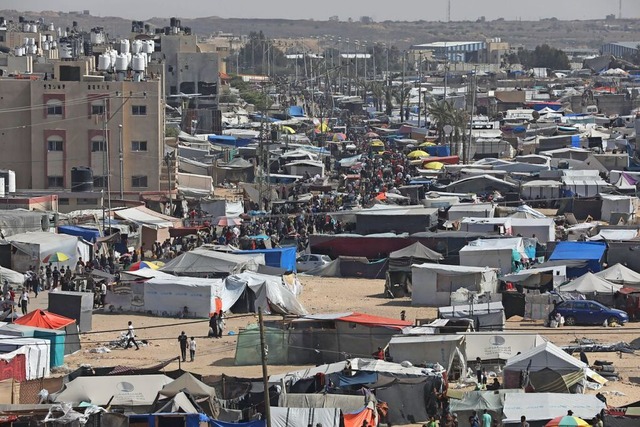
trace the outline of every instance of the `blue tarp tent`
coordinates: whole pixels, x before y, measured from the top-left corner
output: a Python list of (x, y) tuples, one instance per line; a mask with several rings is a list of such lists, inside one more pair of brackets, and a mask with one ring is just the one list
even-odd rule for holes
[(208, 141), (213, 144), (220, 145), (238, 147), (243, 147), (248, 145), (251, 143), (251, 139), (243, 139), (228, 135), (208, 135)]
[(76, 226), (68, 225), (64, 225), (62, 226), (58, 226), (58, 233), (81, 237), (85, 240), (89, 242), (95, 243), (100, 236), (99, 230), (95, 229)]
[(240, 254), (264, 254), (265, 260), (265, 264), (268, 266), (281, 268), (288, 271), (296, 271), (296, 257), (297, 253), (295, 247), (283, 247), (285, 248), (262, 249), (238, 251), (234, 252)]
[(304, 111), (302, 107), (298, 106), (292, 106), (287, 109), (287, 114), (292, 117), (304, 117)]
[(607, 248), (606, 243), (602, 242), (575, 242), (563, 241), (558, 243), (553, 252), (549, 258), (550, 261), (573, 260), (582, 260), (587, 262), (587, 266), (582, 268), (567, 268), (567, 277), (578, 277), (590, 271), (594, 273), (601, 271), (605, 252)]
[(450, 150), (448, 146), (442, 145), (436, 145), (432, 146), (428, 146), (423, 148), (430, 156), (437, 157), (446, 157), (450, 155)]

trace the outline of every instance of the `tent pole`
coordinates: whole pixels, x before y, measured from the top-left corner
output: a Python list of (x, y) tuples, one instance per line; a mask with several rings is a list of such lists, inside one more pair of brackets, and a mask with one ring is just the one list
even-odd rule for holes
[(271, 427), (270, 401), (269, 392), (268, 376), (267, 363), (267, 350), (264, 327), (262, 308), (258, 307), (259, 324), (260, 338), (261, 352), (262, 372), (264, 389), (264, 393), (265, 411), (264, 415), (266, 419), (266, 426)]

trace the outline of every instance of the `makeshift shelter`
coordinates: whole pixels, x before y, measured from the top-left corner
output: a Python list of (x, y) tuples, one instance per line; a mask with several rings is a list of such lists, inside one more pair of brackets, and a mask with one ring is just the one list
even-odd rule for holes
[(85, 260), (89, 260), (93, 246), (78, 237), (64, 234), (57, 234), (45, 232), (31, 232), (29, 233), (17, 234), (7, 238), (13, 248), (11, 258), (11, 268), (18, 271), (27, 271), (30, 266), (40, 264), (44, 258), (56, 252), (60, 252), (68, 256), (68, 260), (56, 263), (57, 267), (66, 266), (76, 267), (75, 266), (80, 256)]
[(566, 415), (568, 410), (572, 411), (574, 415), (588, 420), (592, 419), (594, 415), (605, 409), (606, 405), (594, 395), (590, 394), (581, 395), (561, 393), (540, 392), (538, 393), (511, 393), (505, 394), (504, 398), (503, 415), (504, 413), (503, 424), (510, 425), (517, 425), (520, 421), (522, 415), (526, 416), (526, 420), (534, 425), (544, 425), (544, 422), (552, 419), (556, 417)]
[(381, 259), (373, 262), (364, 257), (359, 257), (339, 256), (334, 260), (324, 265), (305, 272), (304, 274), (323, 277), (351, 277), (373, 279), (379, 279), (384, 278), (388, 267), (388, 258)]
[(135, 412), (142, 412), (151, 407), (159, 391), (174, 380), (164, 375), (138, 375), (122, 376), (114, 375), (112, 376), (94, 376), (78, 377), (67, 383), (62, 391), (52, 395), (53, 401), (59, 403), (71, 403), (74, 407), (84, 403), (88, 403), (99, 406), (109, 405), (117, 407), (122, 405)]
[(504, 368), (504, 380), (503, 384), (505, 388), (523, 388), (540, 393), (546, 392), (563, 393), (582, 393), (586, 374), (587, 365), (564, 351), (549, 341), (509, 359)]
[(602, 270), (602, 264), (607, 246), (602, 242), (583, 242), (559, 241), (549, 258), (550, 261), (569, 260), (581, 260), (587, 262), (587, 266), (583, 268), (575, 268), (567, 267), (567, 277), (578, 277), (589, 271), (596, 273)]
[(3, 325), (0, 329), (0, 335), (5, 336), (33, 339), (44, 340), (48, 342), (48, 347), (49, 353), (47, 357), (49, 367), (56, 367), (64, 364), (65, 334), (64, 330), (56, 330), (19, 325), (13, 323)]
[(634, 196), (629, 196), (605, 194), (600, 194), (600, 198), (602, 199), (601, 220), (609, 222), (615, 214), (622, 214), (630, 217), (634, 215), (638, 206), (638, 198)]
[[(75, 320), (43, 310), (35, 310), (22, 317), (13, 322), (16, 324), (51, 330), (60, 330), (64, 331), (64, 355), (72, 354), (81, 349), (78, 327)], [(34, 337), (42, 336), (36, 330)], [(56, 362), (58, 361), (56, 357)]]
[(191, 251), (187, 251), (170, 261), (159, 269), (163, 272), (180, 276), (203, 277), (225, 277), (231, 274), (241, 273), (246, 270), (253, 271), (257, 271), (259, 265), (265, 265), (265, 260), (263, 254), (248, 255), (244, 255), (221, 252), (202, 248), (198, 248)]
[(411, 271), (411, 266), (415, 264), (419, 264), (442, 261), (444, 259), (443, 255), (428, 248), (418, 241), (400, 250), (389, 253), (389, 271)]
[(25, 276), (19, 272), (0, 266), (0, 284), (3, 284), (5, 280), (12, 286), (16, 288), (23, 285), (25, 281)]
[(465, 340), (465, 336), (459, 335), (405, 335), (401, 336), (393, 336), (389, 342), (389, 352), (394, 361), (400, 363), (408, 361), (415, 365), (438, 363), (448, 372), (452, 371), (454, 361), (457, 357), (462, 367), (461, 372), (466, 372), (465, 366), (466, 362), (464, 355)]
[(511, 393), (524, 393), (523, 389), (499, 389), (501, 390), (481, 391), (470, 391), (463, 394), (462, 399), (450, 399), (450, 411), (457, 414), (459, 420), (468, 420), (472, 413), (482, 414), (486, 410), (491, 415), (493, 420), (501, 420), (505, 395)]
[(0, 359), (3, 363), (1, 371), (3, 376), (7, 378), (13, 378), (17, 380), (33, 380), (50, 376), (51, 358), (51, 344), (47, 339), (29, 338), (19, 338), (2, 334), (0, 330)]
[(126, 220), (135, 224), (141, 228), (140, 233), (141, 245), (148, 250), (157, 241), (162, 242), (169, 238), (169, 229), (173, 227), (179, 227), (183, 225), (180, 219), (161, 214), (143, 206), (137, 206), (137, 207), (121, 209), (113, 212), (114, 218), (119, 219)]
[(510, 273), (516, 269), (516, 263), (521, 263), (526, 260), (535, 256), (535, 249), (527, 251), (523, 238), (516, 237), (514, 238), (490, 239), (479, 239), (471, 242), (459, 251), (461, 266), (488, 267), (493, 267), (499, 269), (502, 274), (506, 274)]
[(188, 372), (186, 372), (175, 380), (165, 385), (158, 393), (159, 396), (173, 398), (183, 392), (187, 392), (204, 411), (208, 415), (213, 418), (217, 418), (220, 411), (219, 403), (217, 401), (217, 395), (215, 389), (200, 381)]
[(559, 287), (557, 291), (564, 292), (576, 292), (584, 295), (603, 294), (607, 294), (611, 295), (619, 291), (624, 285), (613, 283), (590, 272), (588, 272), (583, 275)]
[(546, 342), (546, 339), (540, 335), (535, 333), (525, 333), (518, 331), (476, 331), (471, 333), (461, 332), (457, 333), (465, 337), (465, 354), (466, 360), (474, 360), (479, 357), (484, 361), (492, 360), (501, 361), (505, 361), (519, 353), (525, 352)]
[(486, 267), (476, 267), (444, 265), (427, 263), (412, 266), (412, 305), (443, 306), (451, 303), (451, 294), (459, 289), (463, 288), (476, 293), (496, 293), (498, 288), (497, 270)]
[(495, 331), (503, 331), (505, 323), (505, 315), (503, 306), (501, 302), (490, 302), (486, 303), (481, 303), (466, 305), (460, 305), (438, 308), (438, 317), (445, 319), (461, 318), (474, 320), (474, 329), (480, 331), (484, 330)]
[(616, 264), (595, 274), (596, 276), (609, 282), (626, 286), (636, 287), (640, 287), (640, 273), (637, 272), (619, 263)]
[(295, 247), (285, 247), (281, 248), (263, 249), (237, 251), (233, 254), (240, 254), (253, 255), (264, 254), (264, 264), (271, 267), (276, 267), (284, 269), (286, 271), (296, 271), (296, 264), (297, 252)]
[(297, 427), (307, 425), (315, 426), (320, 425), (323, 427), (340, 427), (341, 423), (341, 411), (336, 408), (296, 408), (270, 407), (271, 427)]

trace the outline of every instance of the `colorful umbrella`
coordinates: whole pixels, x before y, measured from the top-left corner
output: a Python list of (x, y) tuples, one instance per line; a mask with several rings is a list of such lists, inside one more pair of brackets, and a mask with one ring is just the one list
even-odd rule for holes
[(294, 129), (288, 126), (281, 126), (281, 130), (286, 133), (293, 134), (297, 133), (296, 132)]
[(418, 145), (421, 147), (425, 147), (433, 146), (437, 145), (433, 142), (429, 141), (426, 141)]
[(140, 261), (128, 266), (130, 267), (126, 270), (129, 271), (136, 271), (142, 269), (149, 269), (156, 270), (165, 265), (163, 264), (165, 263), (158, 261)]
[(242, 219), (235, 217), (220, 216), (215, 219), (214, 223), (215, 225), (220, 227), (237, 225), (241, 225), (242, 223)]
[(544, 427), (565, 427), (584, 426), (588, 427), (590, 424), (578, 417), (572, 416), (563, 416), (557, 417), (549, 421)]
[(370, 146), (373, 147), (384, 147), (384, 142), (380, 140), (374, 140), (370, 142)]
[(429, 157), (429, 154), (426, 152), (422, 150), (416, 150), (411, 152), (406, 156), (409, 158), (416, 158)]
[(373, 132), (369, 131), (371, 132), (367, 132), (365, 135), (366, 138), (377, 138), (380, 136), (377, 133)]
[(70, 258), (69, 256), (61, 252), (55, 252), (53, 253), (48, 255), (41, 261), (44, 263), (57, 262), (55, 263), (62, 262), (69, 260)]
[(339, 142), (347, 140), (347, 135), (343, 133), (335, 133), (333, 136), (332, 140), (335, 142)]
[(424, 168), (430, 170), (441, 170), (444, 166), (445, 165), (441, 162), (433, 161), (435, 162), (431, 162), (424, 164)]

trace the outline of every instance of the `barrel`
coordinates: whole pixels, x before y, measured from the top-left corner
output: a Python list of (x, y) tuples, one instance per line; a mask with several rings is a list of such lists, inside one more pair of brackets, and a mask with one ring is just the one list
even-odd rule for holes
[(93, 173), (91, 168), (85, 167), (73, 167), (71, 170), (71, 192), (93, 192)]

